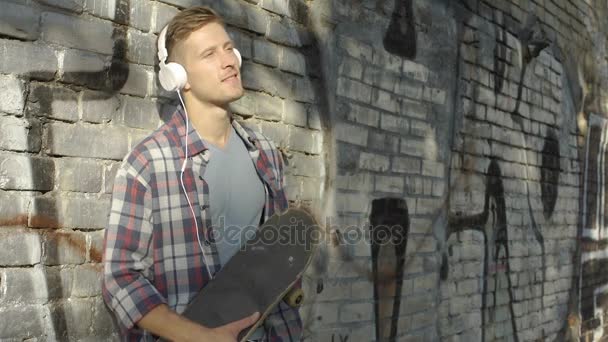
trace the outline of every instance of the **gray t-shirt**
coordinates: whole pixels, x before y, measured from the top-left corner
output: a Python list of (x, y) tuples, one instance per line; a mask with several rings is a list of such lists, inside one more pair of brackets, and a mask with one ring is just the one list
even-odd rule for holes
[(232, 126), (229, 137), (224, 149), (222, 149), (206, 141), (204, 142), (210, 151), (210, 157), (203, 176), (209, 187), (209, 206), (216, 245), (222, 265), (226, 263), (238, 250), (245, 241), (244, 238), (251, 238), (259, 225), (265, 201), (264, 185), (258, 175), (248, 150)]

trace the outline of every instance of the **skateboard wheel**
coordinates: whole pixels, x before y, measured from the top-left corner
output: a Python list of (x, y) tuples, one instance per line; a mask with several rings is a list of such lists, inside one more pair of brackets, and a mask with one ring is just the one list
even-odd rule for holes
[(288, 305), (295, 308), (300, 306), (302, 304), (304, 297), (304, 293), (302, 289), (300, 288), (297, 288), (290, 290), (285, 297), (285, 300)]

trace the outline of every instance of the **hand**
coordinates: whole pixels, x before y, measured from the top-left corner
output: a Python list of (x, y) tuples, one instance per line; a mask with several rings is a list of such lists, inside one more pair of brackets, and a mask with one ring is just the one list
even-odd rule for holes
[(242, 319), (213, 329), (209, 329), (205, 335), (205, 338), (200, 341), (227, 342), (236, 342), (238, 338), (239, 333), (243, 330), (252, 325), (256, 323), (260, 316), (261, 315), (257, 312)]

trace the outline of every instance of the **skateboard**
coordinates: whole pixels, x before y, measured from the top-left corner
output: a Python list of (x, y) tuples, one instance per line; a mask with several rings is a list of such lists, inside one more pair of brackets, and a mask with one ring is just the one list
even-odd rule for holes
[(313, 217), (305, 210), (292, 208), (283, 213), (274, 215), (258, 228), (254, 237), (245, 243), (239, 250), (189, 304), (183, 315), (189, 319), (210, 328), (218, 327), (242, 319), (257, 311), (261, 314), (257, 322), (239, 334), (238, 341), (244, 341), (261, 325), (272, 310), (283, 300), (292, 307), (297, 307), (302, 303), (304, 295), (301, 289), (293, 287), (300, 279), (311, 261), (318, 236), (318, 227)]

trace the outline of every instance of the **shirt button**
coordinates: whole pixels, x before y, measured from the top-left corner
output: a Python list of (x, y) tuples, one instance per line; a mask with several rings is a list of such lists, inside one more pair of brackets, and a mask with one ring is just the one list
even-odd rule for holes
[(203, 177), (199, 175), (198, 178), (201, 180), (203, 180)]

